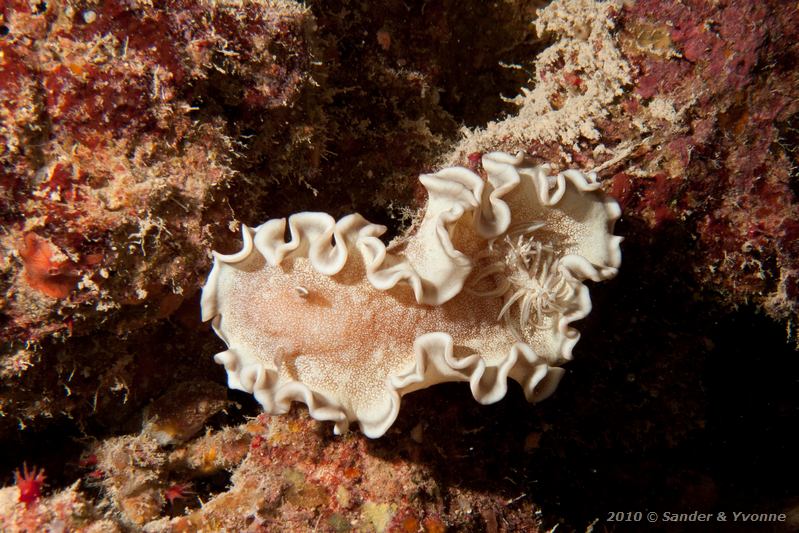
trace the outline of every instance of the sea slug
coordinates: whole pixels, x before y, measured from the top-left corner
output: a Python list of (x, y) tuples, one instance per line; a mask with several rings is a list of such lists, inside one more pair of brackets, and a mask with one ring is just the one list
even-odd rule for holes
[(564, 371), (559, 366), (570, 358), (580, 333), (569, 325), (590, 313), (591, 301), (584, 280), (603, 281), (615, 275), (621, 262), (620, 238), (612, 230), (621, 213), (617, 202), (602, 192), (595, 176), (571, 169), (551, 176), (548, 167), (528, 164), (523, 153), (513, 155), (497, 152), (482, 156), (486, 179), (461, 166), (419, 176), (429, 196), (423, 217), (406, 234), (387, 245), (379, 238), (387, 229), (353, 213), (337, 221), (325, 213), (305, 212), (267, 222), (255, 228), (243, 227), (243, 249), (231, 255), (214, 254), (214, 265), (202, 293), (202, 314), (229, 347), (214, 358), (226, 368), (230, 387), (252, 393), (268, 413), (285, 413), (293, 400), (306, 403), (313, 418), (335, 422), (335, 433), (345, 432), (354, 420), (368, 437), (381, 437), (396, 419), (403, 394), (446, 381), (467, 381), (476, 400), (487, 405), (505, 397), (508, 377), (520, 382), (529, 401), (540, 400), (553, 392)]

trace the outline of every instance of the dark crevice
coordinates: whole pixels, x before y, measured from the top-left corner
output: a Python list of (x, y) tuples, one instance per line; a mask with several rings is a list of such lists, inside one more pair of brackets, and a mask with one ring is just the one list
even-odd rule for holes
[(0, 485), (5, 486), (14, 484), (16, 470), (21, 471), (24, 463), (30, 471), (35, 468), (44, 470), (46, 478), (45, 493), (67, 487), (84, 473), (79, 463), (81, 455), (87, 443), (86, 437), (71, 421), (63, 420), (54, 423), (41, 430), (16, 431), (6, 435), (0, 443)]
[[(356, 100), (366, 96), (367, 101), (374, 101), (379, 92), (382, 72), (406, 71), (419, 73), (423, 83), (429, 83), (427, 93), (453, 121), (449, 128), (484, 126), (488, 122), (514, 110), (515, 106), (504, 101), (501, 96), (514, 97), (529, 80), (529, 68), (545, 44), (536, 37), (532, 24), (536, 10), (547, 3), (533, 1), (515, 8), (498, 3), (435, 0), (426, 2), (390, 2), (379, 4), (364, 3), (356, 7), (341, 1), (311, 1), (311, 6), (320, 23), (320, 36), (332, 40), (342, 67), (331, 74), (331, 82), (340, 87), (359, 87), (352, 95)], [(440, 38), (433, 42), (430, 38), (430, 28), (440, 29)], [(342, 75), (350, 77), (349, 81), (339, 79)]]
[(775, 149), (782, 151), (785, 155), (789, 163), (789, 184), (794, 196), (794, 201), (799, 201), (799, 113), (796, 113), (783, 122), (777, 124), (778, 136), (777, 145)]

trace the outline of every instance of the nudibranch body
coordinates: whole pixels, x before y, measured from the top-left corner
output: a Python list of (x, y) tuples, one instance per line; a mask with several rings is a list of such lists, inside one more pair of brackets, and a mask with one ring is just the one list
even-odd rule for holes
[(515, 156), (497, 152), (482, 157), (486, 180), (464, 167), (448, 168), (419, 178), (430, 196), (422, 219), (407, 235), (386, 245), (378, 238), (387, 230), (354, 213), (336, 221), (325, 213), (305, 212), (243, 230), (243, 250), (231, 255), (214, 254), (215, 262), (202, 294), (202, 314), (229, 347), (214, 358), (226, 368), (230, 387), (252, 393), (268, 413), (285, 413), (293, 400), (306, 403), (313, 418), (332, 421), (340, 434), (355, 420), (368, 437), (381, 437), (396, 419), (403, 394), (446, 381), (468, 381), (475, 399), (484, 404), (498, 401), (506, 394), (508, 377), (520, 382), (529, 401), (543, 399), (554, 391), (580, 334), (569, 324), (586, 316), (592, 307), (585, 280), (601, 281), (614, 277), (621, 262), (620, 239), (611, 232), (621, 210), (615, 201), (601, 192), (594, 176), (570, 170), (551, 176), (546, 166), (526, 166), (523, 153)]

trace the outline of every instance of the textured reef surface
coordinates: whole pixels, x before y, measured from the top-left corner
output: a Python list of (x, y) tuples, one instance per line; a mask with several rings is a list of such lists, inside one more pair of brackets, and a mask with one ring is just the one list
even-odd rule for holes
[[(613, 510), (785, 513), (775, 531), (799, 528), (796, 452), (799, 292), (799, 5), (778, 0), (672, 1), (516, 0), (497, 2), (434, 0), (425, 2), (325, 0), (7, 1), (0, 4), (0, 447), (0, 529), (100, 531), (516, 531), (627, 530), (606, 520)], [(621, 204), (624, 266), (616, 279), (591, 286), (593, 313), (575, 324), (583, 335), (556, 394), (538, 406), (526, 403), (522, 387), (510, 386), (504, 401), (478, 406), (465, 384), (445, 384), (407, 395), (395, 424), (377, 441), (354, 432), (332, 437), (331, 423), (314, 421), (301, 405), (282, 416), (264, 416), (251, 396), (227, 389), (225, 373), (212, 359), (224, 346), (200, 320), (200, 289), (212, 265), (211, 249), (228, 254), (241, 249), (241, 228), (309, 209), (340, 217), (355, 211), (388, 228), (387, 238), (405, 234), (428, 199), (417, 175), (459, 164), (484, 177), (483, 155), (522, 150), (555, 173), (571, 168), (596, 173), (604, 190)]]

